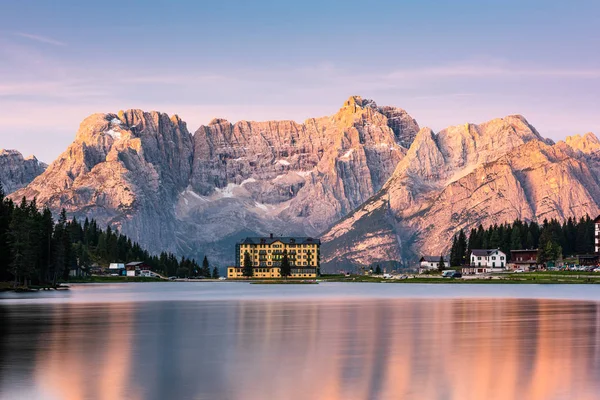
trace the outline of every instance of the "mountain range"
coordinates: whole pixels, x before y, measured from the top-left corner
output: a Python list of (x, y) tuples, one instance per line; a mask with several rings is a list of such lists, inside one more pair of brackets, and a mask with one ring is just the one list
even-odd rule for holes
[(404, 109), (377, 105), (374, 101), (353, 96), (332, 116), (308, 119), (302, 124), (293, 121), (235, 122), (217, 118), (191, 134), (179, 116), (133, 109), (112, 114), (94, 114), (82, 121), (73, 143), (49, 167), (10, 151), (0, 152), (0, 181), (13, 199), (32, 198), (58, 212), (64, 207), (70, 216), (95, 218), (101, 225), (111, 225), (154, 252), (166, 250), (198, 259), (205, 255), (223, 266), (233, 262), (233, 244), (242, 237), (253, 235), (308, 235), (322, 238), (322, 263), (325, 270), (385, 262), (407, 263), (421, 254), (441, 254), (446, 252), (456, 230), (515, 220), (538, 220), (599, 214), (600, 206), (600, 170), (600, 142), (593, 134), (577, 135), (556, 143), (541, 136), (522, 116), (509, 116), (477, 125), (467, 124), (448, 128), (436, 133), (420, 126)]

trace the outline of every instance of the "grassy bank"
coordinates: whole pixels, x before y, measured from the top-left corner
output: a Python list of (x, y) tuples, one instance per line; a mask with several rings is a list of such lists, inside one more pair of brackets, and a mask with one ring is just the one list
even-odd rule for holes
[(252, 284), (270, 285), (291, 284), (317, 284), (319, 283), (315, 281), (299, 280), (289, 279), (291, 280), (254, 280), (248, 281)]
[(507, 274), (482, 277), (444, 278), (437, 276), (412, 275), (405, 279), (385, 279), (381, 277), (365, 276), (358, 275), (347, 277), (342, 275), (328, 276), (324, 276), (321, 280), (328, 282), (350, 282), (356, 283), (365, 282), (382, 283), (405, 284), (417, 283), (438, 284), (593, 284), (600, 283), (600, 276), (591, 276), (587, 274), (573, 274), (547, 273), (537, 272), (535, 273)]
[(120, 283), (143, 282), (164, 282), (164, 280), (158, 278), (140, 277), (111, 276), (89, 276), (91, 277), (75, 278), (71, 278), (67, 283)]

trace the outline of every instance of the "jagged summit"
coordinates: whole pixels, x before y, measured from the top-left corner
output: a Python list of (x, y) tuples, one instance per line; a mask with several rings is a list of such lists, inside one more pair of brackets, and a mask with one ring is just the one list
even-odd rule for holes
[(587, 133), (583, 135), (576, 134), (578, 135), (568, 136), (565, 140), (565, 142), (569, 147), (587, 154), (594, 153), (600, 151), (600, 140), (591, 132)]
[(2, 184), (4, 193), (8, 194), (24, 187), (32, 181), (39, 175), (43, 173), (47, 166), (45, 163), (39, 162), (35, 156), (31, 156), (24, 158), (20, 151), (11, 149), (0, 149), (0, 183)]
[(181, 119), (158, 112), (134, 109), (105, 114), (92, 114), (81, 123), (74, 142), (39, 178), (13, 195), (33, 198), (57, 211), (64, 206), (71, 216), (96, 218), (100, 224), (109, 224), (149, 247), (173, 250), (182, 255), (200, 257), (207, 251), (217, 259), (227, 260), (231, 244), (240, 235), (250, 233), (261, 235), (270, 232), (317, 235), (380, 190), (406, 152), (418, 130), (418, 125), (405, 111), (392, 107), (378, 107), (375, 102), (353, 96), (358, 112), (348, 108), (331, 116), (311, 119), (303, 124), (292, 121), (239, 121), (233, 124), (222, 118), (216, 118), (190, 135)]
[(211, 125), (226, 124), (230, 122), (227, 119), (223, 118), (214, 118), (207, 124), (209, 125)]
[[(337, 112), (300, 123), (292, 121), (240, 121), (233, 123), (217, 117), (191, 135), (180, 116), (136, 109), (88, 116), (81, 124), (74, 142), (46, 170), (25, 187), (13, 193), (11, 198), (34, 197), (57, 212), (64, 207), (71, 216), (96, 218), (101, 225), (109, 224), (151, 249), (167, 249), (186, 256), (200, 258), (207, 254), (214, 263), (231, 263), (231, 245), (242, 236), (261, 236), (273, 231), (286, 235), (323, 236), (323, 264), (368, 263), (392, 259), (407, 259), (421, 251), (442, 254), (455, 231), (481, 223), (487, 225), (517, 218), (529, 219), (598, 214), (600, 194), (600, 141), (592, 134), (571, 137), (555, 145), (544, 137), (521, 115), (511, 115), (482, 123), (451, 126), (438, 132), (420, 126), (405, 110), (392, 106), (379, 106), (375, 101), (352, 95)], [(10, 151), (0, 151), (0, 159), (38, 164)]]
[(344, 103), (343, 107), (369, 107), (373, 109), (378, 109), (377, 105), (375, 101), (370, 99), (364, 99), (360, 96), (354, 95), (356, 96), (350, 96), (348, 100)]

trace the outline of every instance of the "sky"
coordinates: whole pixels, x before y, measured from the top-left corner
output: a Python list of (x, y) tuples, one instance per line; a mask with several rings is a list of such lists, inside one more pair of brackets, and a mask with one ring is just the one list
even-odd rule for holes
[(380, 105), (393, 105), (406, 109), (420, 124), (438, 131), (449, 125), (481, 122), (511, 114), (521, 114), (545, 136), (555, 140), (591, 131), (600, 134), (600, 1), (455, 0), (387, 1), (370, 0), (236, 1), (85, 1), (7, 0), (0, 2), (0, 148), (17, 149), (25, 155), (34, 154), (41, 160), (51, 162), (73, 141), (80, 122), (89, 114), (138, 108), (180, 115), (191, 132), (218, 116), (231, 121), (289, 119), (298, 121), (335, 113), (351, 94), (373, 99)]

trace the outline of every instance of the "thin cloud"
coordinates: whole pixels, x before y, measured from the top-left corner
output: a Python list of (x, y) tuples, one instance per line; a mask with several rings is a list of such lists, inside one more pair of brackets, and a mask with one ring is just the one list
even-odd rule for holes
[(513, 77), (524, 76), (590, 78), (600, 78), (600, 69), (563, 69), (541, 68), (518, 68), (507, 66), (481, 65), (473, 64), (475, 65), (454, 65), (417, 69), (396, 70), (387, 75), (387, 78), (392, 80), (399, 79), (432, 78), (477, 77)]
[(67, 46), (67, 44), (63, 42), (47, 37), (43, 36), (20, 32), (14, 32), (13, 35), (25, 38), (42, 43), (56, 46), (60, 46), (62, 47)]

